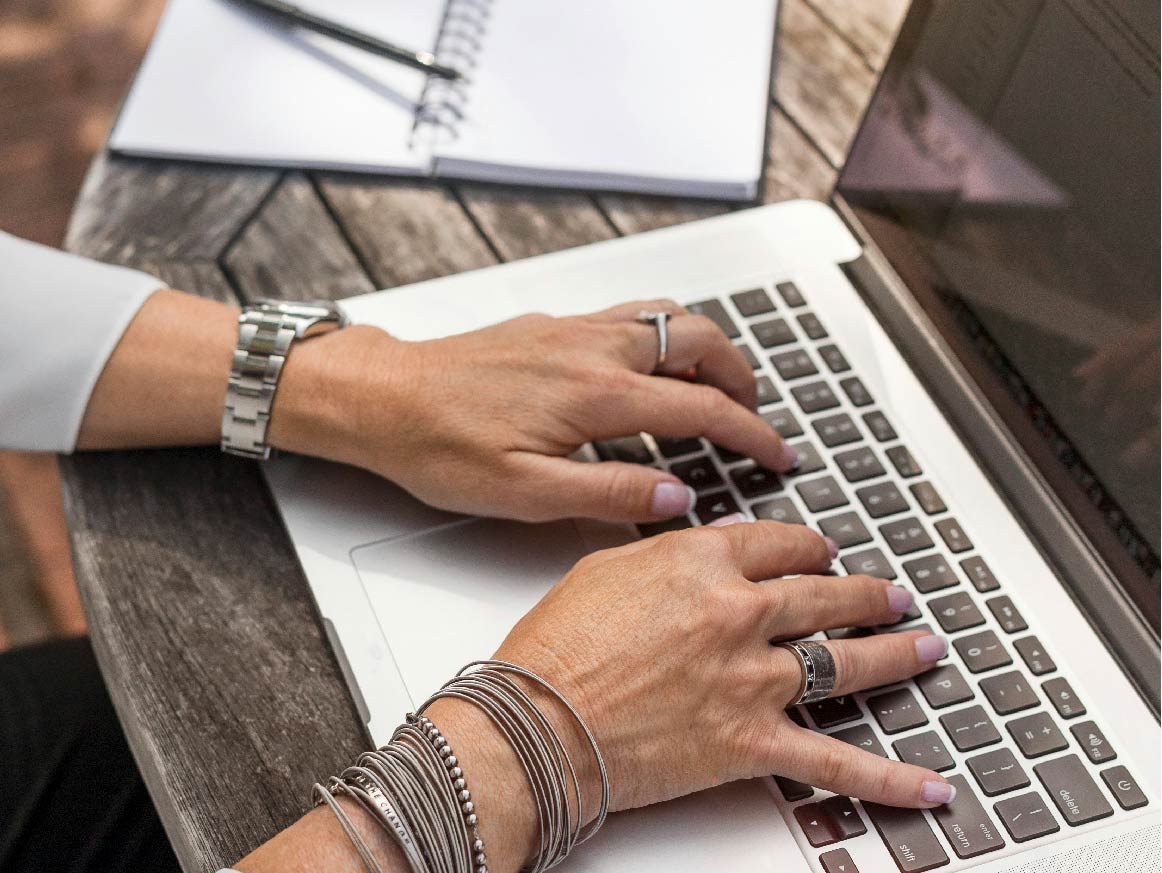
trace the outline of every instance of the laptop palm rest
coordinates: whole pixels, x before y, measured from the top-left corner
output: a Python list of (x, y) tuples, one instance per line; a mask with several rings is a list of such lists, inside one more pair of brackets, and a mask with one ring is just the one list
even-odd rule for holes
[[(455, 520), (428, 530), (358, 547), (350, 555), (412, 701), (417, 704), (470, 660), (492, 656), (508, 631), (580, 557), (618, 537), (625, 541), (627, 535), (584, 522), (565, 521), (532, 526), (504, 520), (471, 518)], [(732, 869), (755, 871), (795, 870), (802, 861), (767, 789), (758, 781), (724, 786), (699, 795), (613, 817), (596, 840), (577, 851), (561, 869), (597, 873), (700, 871), (719, 869), (724, 858), (730, 858)]]

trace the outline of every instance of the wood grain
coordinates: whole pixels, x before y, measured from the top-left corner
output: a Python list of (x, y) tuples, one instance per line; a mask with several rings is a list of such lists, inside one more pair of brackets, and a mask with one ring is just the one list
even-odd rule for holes
[(587, 195), (501, 188), (489, 186), (463, 185), (458, 187), (458, 193), (466, 208), (503, 260), (515, 260), (614, 237), (617, 233)]
[(882, 70), (908, 7), (910, 0), (828, 0), (807, 0), (810, 6), (817, 11), (836, 32), (846, 39), (863, 59), (868, 68), (878, 72)]

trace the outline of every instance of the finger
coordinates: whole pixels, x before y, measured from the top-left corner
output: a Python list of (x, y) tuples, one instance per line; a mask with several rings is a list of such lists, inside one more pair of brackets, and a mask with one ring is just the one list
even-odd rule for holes
[[(749, 523), (722, 524), (721, 533), (729, 542), (742, 575), (749, 580), (758, 581), (794, 574), (821, 572), (829, 566), (833, 555), (831, 546), (824, 537), (802, 525), (762, 520)], [(730, 519), (724, 518), (719, 523), (726, 523)]]
[(834, 738), (793, 725), (788, 728), (790, 738), (779, 750), (779, 760), (776, 768), (780, 775), (842, 795), (899, 807), (928, 808), (948, 803), (955, 797), (955, 788), (934, 771), (884, 758)]
[(527, 517), (531, 520), (582, 517), (616, 521), (646, 522), (664, 520), (685, 514), (691, 510), (696, 499), (695, 492), (674, 476), (653, 468), (636, 464), (616, 462), (587, 463), (556, 457), (527, 453), (520, 460), (521, 473), (536, 483), (536, 493), (529, 498)]
[[(949, 644), (945, 638), (922, 631), (885, 633), (869, 637), (844, 640), (824, 641), (835, 662), (836, 682), (831, 696), (843, 696), (856, 691), (902, 681), (928, 669), (947, 654)], [(796, 655), (782, 647), (773, 647), (772, 652), (782, 687), (778, 696), (785, 705), (792, 703), (802, 675), (801, 663)]]
[(734, 401), (721, 391), (709, 386), (631, 374), (622, 390), (610, 394), (603, 410), (604, 421), (593, 425), (594, 429), (607, 431), (593, 436), (599, 439), (643, 431), (661, 437), (703, 436), (716, 444), (737, 452), (776, 472), (787, 472), (798, 464), (798, 454), (788, 447), (771, 425), (751, 410)]
[(914, 597), (910, 592), (885, 580), (863, 575), (836, 577), (805, 575), (765, 584), (760, 588), (768, 602), (767, 619), (764, 629), (768, 639), (794, 639), (810, 635), (819, 631), (845, 627), (867, 627), (895, 622), (913, 605)]
[(613, 306), (581, 317), (587, 320), (605, 323), (617, 323), (632, 322), (641, 312), (668, 312), (676, 316), (686, 312), (685, 308), (672, 299), (666, 298), (656, 298), (651, 300), (633, 301)]

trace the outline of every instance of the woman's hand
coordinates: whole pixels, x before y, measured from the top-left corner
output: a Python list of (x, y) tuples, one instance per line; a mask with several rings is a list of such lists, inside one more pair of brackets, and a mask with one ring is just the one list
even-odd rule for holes
[[(271, 420), (270, 439), (274, 445), (365, 467), (394, 481), (425, 502), (444, 509), (536, 521), (575, 516), (646, 522), (675, 516), (690, 510), (694, 493), (672, 474), (640, 465), (619, 462), (583, 463), (565, 457), (587, 442), (647, 432), (660, 437), (703, 436), (779, 472), (792, 468), (797, 460), (769, 424), (755, 413), (755, 377), (740, 353), (710, 319), (687, 313), (670, 300), (631, 303), (591, 315), (563, 318), (529, 315), (470, 333), (419, 343), (397, 341), (378, 329), (356, 326), (296, 345), (289, 357)], [(672, 311), (665, 375), (651, 375), (659, 351), (656, 327), (633, 320), (642, 309)]]

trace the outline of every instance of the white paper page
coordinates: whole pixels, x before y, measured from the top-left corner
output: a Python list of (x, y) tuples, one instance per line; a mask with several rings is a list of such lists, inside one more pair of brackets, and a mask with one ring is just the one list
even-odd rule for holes
[[(489, 175), (483, 165), (523, 169), (531, 176), (571, 180), (587, 175), (606, 187), (697, 191), (709, 187), (753, 194), (762, 166), (776, 0), (730, 0), (726, 2), (674, 2), (670, 0), (595, 0), (583, 4), (564, 0), (494, 0), (458, 140), (438, 150), (440, 172), (462, 175)], [(470, 172), (459, 172), (455, 164), (475, 165)], [(632, 180), (655, 180), (649, 184), (632, 184)]]
[[(230, 0), (171, 0), (111, 138), (112, 148), (139, 154), (261, 164), (427, 172), (427, 159), (410, 151), (408, 141), (425, 76), (419, 72), (323, 36), (283, 26)], [(409, 48), (431, 49), (435, 44), (444, 7), (442, 0), (300, 0), (304, 8)]]

